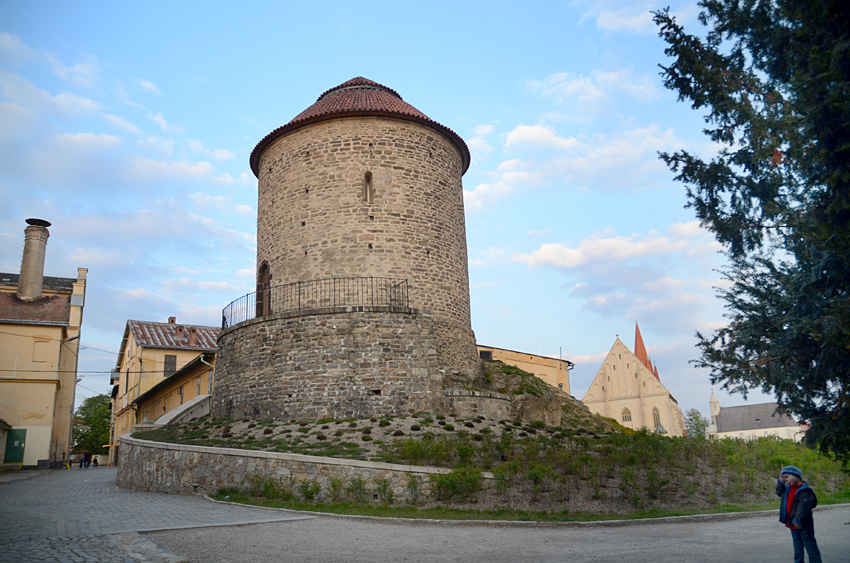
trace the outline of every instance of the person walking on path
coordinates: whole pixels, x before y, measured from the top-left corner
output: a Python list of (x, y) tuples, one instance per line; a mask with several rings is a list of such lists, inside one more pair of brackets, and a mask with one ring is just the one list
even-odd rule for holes
[(822, 560), (815, 536), (812, 509), (817, 506), (817, 498), (814, 492), (803, 479), (801, 470), (795, 466), (787, 466), (782, 468), (776, 486), (776, 494), (781, 497), (779, 520), (791, 530), (794, 549), (794, 563), (804, 563), (804, 551), (808, 553), (810, 563), (821, 563)]

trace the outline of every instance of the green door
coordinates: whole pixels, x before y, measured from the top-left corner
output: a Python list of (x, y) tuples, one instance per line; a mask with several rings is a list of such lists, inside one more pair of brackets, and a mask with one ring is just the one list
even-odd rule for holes
[(10, 429), (7, 436), (7, 440), (4, 463), (22, 463), (24, 458), (24, 454), (26, 434), (26, 429)]

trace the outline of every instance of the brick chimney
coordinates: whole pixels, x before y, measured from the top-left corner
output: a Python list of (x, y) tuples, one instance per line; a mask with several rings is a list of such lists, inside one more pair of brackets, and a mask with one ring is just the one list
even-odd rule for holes
[(49, 237), (49, 232), (47, 228), (52, 224), (40, 219), (31, 218), (26, 221), (29, 226), (25, 229), (25, 239), (21, 269), (18, 285), (17, 296), (24, 301), (30, 301), (38, 299), (42, 296), (44, 265), (47, 241)]
[(168, 324), (175, 324), (176, 322), (176, 317), (172, 317), (174, 316), (168, 318)]
[(189, 346), (192, 347), (196, 347), (198, 342), (197, 334), (197, 330), (195, 327), (191, 327), (190, 329), (189, 327)]

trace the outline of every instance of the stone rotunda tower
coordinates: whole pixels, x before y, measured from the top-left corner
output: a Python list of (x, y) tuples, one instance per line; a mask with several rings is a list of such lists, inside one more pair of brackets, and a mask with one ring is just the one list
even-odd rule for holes
[(233, 302), (224, 310), (212, 411), (215, 416), (313, 418), (405, 414), (422, 410), (451, 410), (455, 390), (475, 385), (481, 371), (470, 320), (467, 254), (461, 178), (470, 164), (468, 147), (458, 135), (408, 104), (393, 90), (359, 76), (323, 93), (313, 105), (260, 141), (251, 154), (250, 164), (259, 181), (258, 218), (257, 291)]

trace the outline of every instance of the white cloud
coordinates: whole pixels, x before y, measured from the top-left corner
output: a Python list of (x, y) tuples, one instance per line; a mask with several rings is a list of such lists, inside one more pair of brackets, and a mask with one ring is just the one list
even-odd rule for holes
[(494, 127), (491, 125), (479, 125), (474, 128), (474, 136), (481, 138), (488, 136), (494, 132)]
[(493, 152), (493, 148), (491, 144), (485, 140), (480, 138), (475, 137), (466, 141), (469, 148), (473, 155), (479, 155), (483, 158)]
[(246, 170), (240, 173), (238, 177), (243, 186), (251, 186), (256, 188), (258, 184), (258, 180), (251, 171)]
[(188, 146), (194, 151), (214, 158), (218, 161), (229, 160), (235, 158), (235, 156), (232, 152), (222, 149), (206, 149), (201, 141), (196, 139), (188, 141)]
[(528, 126), (524, 125), (519, 125), (507, 135), (505, 143), (506, 150), (517, 146), (528, 145), (545, 148), (564, 150), (571, 150), (579, 147), (580, 143), (574, 138), (563, 138), (558, 136), (552, 127), (541, 125)]
[(137, 83), (141, 89), (154, 93), (158, 95), (161, 94), (160, 89), (152, 82), (147, 80), (141, 79), (136, 79)]
[(136, 125), (124, 118), (113, 114), (102, 113), (101, 116), (114, 126), (123, 130), (130, 133), (141, 133), (140, 129)]
[(166, 133), (178, 134), (182, 133), (185, 129), (181, 124), (177, 123), (171, 124), (166, 121), (163, 117), (162, 112), (155, 115), (151, 114), (147, 115), (149, 119), (161, 128), (162, 131)]
[(166, 161), (154, 160), (144, 156), (136, 155), (132, 158), (129, 168), (129, 174), (135, 178), (146, 181), (165, 178), (190, 179), (211, 179), (227, 183), (227, 175), (216, 176), (214, 166), (206, 161), (195, 162), (177, 161)]
[(487, 266), (507, 262), (508, 260), (506, 248), (491, 247), (479, 253), (480, 257), (469, 260), (469, 264), (473, 266)]
[(480, 209), (486, 205), (495, 202), (503, 196), (511, 191), (511, 188), (506, 184), (502, 182), (491, 184), (480, 184), (471, 190), (464, 190), (463, 195), (465, 208), (470, 211)]
[(531, 91), (540, 93), (542, 97), (551, 99), (560, 104), (579, 104), (581, 113), (589, 110), (600, 111), (611, 111), (604, 103), (614, 100), (621, 101), (624, 96), (646, 102), (656, 100), (662, 94), (656, 84), (658, 79), (655, 75), (639, 74), (629, 69), (619, 69), (614, 71), (593, 70), (590, 77), (564, 72), (555, 73), (541, 80), (527, 80), (526, 87)]
[(122, 143), (122, 138), (117, 136), (105, 134), (83, 133), (64, 133), (54, 136), (50, 142), (51, 149), (61, 154), (97, 153), (105, 151), (111, 151), (117, 149)]
[(559, 268), (574, 268), (596, 263), (667, 254), (684, 250), (690, 245), (687, 241), (674, 241), (666, 237), (662, 237), (656, 232), (651, 232), (642, 239), (637, 239), (637, 235), (626, 237), (619, 236), (610, 238), (592, 237), (584, 240), (574, 249), (562, 243), (545, 244), (531, 253), (515, 253), (512, 257), (512, 261), (524, 263), (531, 267), (540, 266), (551, 266)]
[(174, 142), (170, 140), (152, 136), (148, 136), (147, 138), (137, 141), (139, 146), (148, 150), (154, 150), (169, 155), (173, 153), (174, 147)]
[(55, 74), (63, 80), (70, 82), (76, 85), (88, 88), (92, 88), (100, 79), (101, 66), (93, 55), (84, 55), (84, 60), (72, 66), (67, 66), (57, 57), (51, 53), (46, 53), (45, 57)]
[(23, 42), (18, 36), (5, 32), (0, 32), (0, 63), (12, 66), (16, 66), (36, 58), (35, 52)]
[(702, 228), (699, 221), (695, 220), (685, 223), (675, 223), (668, 229), (671, 235), (681, 238), (688, 238), (702, 235), (708, 232)]
[(71, 93), (65, 92), (52, 96), (47, 92), (38, 88), (30, 81), (8, 71), (0, 71), (0, 93), (10, 101), (24, 108), (31, 109), (39, 113), (48, 112), (66, 115), (73, 115), (81, 113), (98, 111), (101, 105), (96, 102)]
[(233, 213), (247, 217), (251, 217), (256, 215), (254, 209), (249, 206), (242, 204), (234, 204), (232, 197), (218, 196), (212, 196), (201, 193), (190, 194), (191, 198), (199, 208), (204, 209), (211, 207), (216, 207), (221, 213), (226, 215)]
[(543, 229), (541, 230), (533, 230), (529, 231), (528, 236), (541, 236), (553, 233), (552, 229)]

